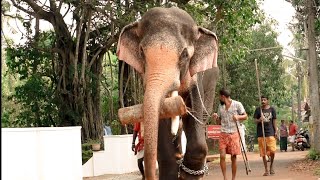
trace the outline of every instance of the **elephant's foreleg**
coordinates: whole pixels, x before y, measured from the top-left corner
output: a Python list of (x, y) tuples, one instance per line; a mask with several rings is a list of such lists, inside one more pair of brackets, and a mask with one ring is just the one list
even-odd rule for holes
[[(208, 150), (205, 135), (205, 123), (201, 123), (197, 121), (203, 122), (202, 121), (203, 106), (199, 100), (200, 96), (199, 92), (203, 92), (200, 86), (198, 91), (197, 86), (193, 86), (193, 88), (191, 89), (189, 98), (187, 100), (187, 106), (192, 108), (191, 112), (194, 116), (188, 115), (183, 118), (183, 125), (187, 140), (187, 144), (186, 151), (183, 162), (183, 166), (186, 167), (188, 172), (186, 170), (180, 169), (181, 179), (202, 179), (204, 172), (204, 167)], [(195, 117), (199, 120), (195, 120), (194, 118)]]
[[(181, 153), (181, 146), (176, 147), (178, 146), (177, 145), (173, 140), (173, 136), (171, 133), (171, 119), (168, 119), (164, 120), (160, 120), (159, 125), (158, 146), (158, 156), (159, 176), (159, 180), (177, 180), (178, 178), (178, 166), (176, 162), (176, 156)], [(181, 131), (179, 131), (178, 133), (178, 137), (180, 140)]]

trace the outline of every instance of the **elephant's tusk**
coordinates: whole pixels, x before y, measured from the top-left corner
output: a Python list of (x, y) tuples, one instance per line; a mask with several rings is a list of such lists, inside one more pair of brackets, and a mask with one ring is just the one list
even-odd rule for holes
[[(171, 131), (172, 135), (176, 136), (175, 135), (177, 134), (179, 127), (179, 116), (174, 116), (176, 117), (172, 117), (171, 120), (172, 121), (171, 124)], [(171, 97), (179, 96), (178, 95), (178, 91), (174, 91), (171, 93)]]

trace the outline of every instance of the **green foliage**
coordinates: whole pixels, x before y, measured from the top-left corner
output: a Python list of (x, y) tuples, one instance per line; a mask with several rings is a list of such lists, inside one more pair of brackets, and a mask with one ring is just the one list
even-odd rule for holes
[(256, 125), (254, 121), (253, 116), (248, 116), (248, 119), (247, 120), (243, 122), (246, 128), (246, 135), (248, 135), (256, 137)]
[(241, 61), (244, 57), (246, 50), (244, 48), (250, 39), (250, 33), (249, 29), (253, 28), (255, 25), (259, 24), (263, 17), (259, 9), (257, 2), (254, 0), (247, 0), (243, 1), (223, 1), (221, 2), (223, 10), (222, 9), (223, 19), (219, 20), (216, 26), (217, 30), (217, 34), (219, 38), (219, 48), (222, 54), (221, 54), (226, 61), (229, 62)]
[(51, 48), (53, 41), (53, 32), (45, 32), (40, 35), (40, 42), (36, 45), (27, 44), (14, 47), (13, 46), (6, 49), (6, 63), (8, 67), (8, 72), (12, 74), (17, 74), (21, 83), (15, 87), (14, 93), (7, 99), (21, 105), (21, 107), (16, 118), (11, 120), (9, 115), (15, 110), (13, 109), (8, 109), (5, 118), (7, 118), (5, 122), (3, 123), (4, 127), (19, 127), (42, 126), (55, 126), (59, 123), (58, 114), (55, 96), (55, 79), (53, 71), (52, 62), (53, 58), (51, 53), (47, 51), (42, 51), (32, 46), (44, 49)]
[(92, 145), (93, 144), (98, 144), (102, 142), (98, 139), (89, 139), (85, 142), (88, 144)]
[(93, 153), (91, 149), (91, 144), (85, 143), (83, 144), (82, 145), (82, 165), (84, 165), (93, 155)]
[(312, 147), (309, 151), (308, 155), (306, 156), (310, 159), (315, 160), (320, 160), (320, 152), (317, 151), (313, 148)]
[(121, 134), (121, 124), (119, 120), (117, 119), (112, 121), (111, 121), (110, 125), (112, 130), (112, 134), (117, 135)]
[[(119, 107), (119, 98), (118, 77), (119, 70), (118, 65), (118, 60), (116, 56), (111, 52), (109, 51), (105, 56), (103, 60), (103, 66), (104, 70), (102, 73), (102, 80), (101, 85), (102, 89), (101, 94), (102, 94), (101, 103), (102, 114), (104, 121), (105, 125), (110, 125), (116, 123), (112, 121), (118, 121), (117, 118), (117, 110)], [(112, 132), (119, 132), (115, 129), (112, 129)]]
[[(273, 106), (280, 105), (283, 99), (286, 99), (285, 94), (284, 82), (282, 77), (284, 70), (282, 67), (282, 61), (281, 48), (276, 49), (265, 51), (254, 51), (247, 53), (245, 57), (239, 61), (235, 61), (228, 64), (227, 69), (229, 76), (229, 87), (232, 91), (233, 98), (240, 100), (244, 105), (247, 113), (252, 115), (255, 109), (255, 106), (259, 106), (259, 102), (255, 64), (254, 62), (257, 58), (258, 65), (260, 84), (261, 94), (269, 96), (270, 102)], [(266, 23), (259, 26), (251, 31), (248, 48), (251, 49), (257, 49), (267, 47), (271, 47), (280, 46), (276, 39), (277, 35), (271, 28), (271, 24)]]
[(51, 88), (46, 85), (51, 83), (44, 78), (39, 77), (34, 75), (29, 78), (25, 83), (26, 84), (16, 87), (14, 97), (18, 102), (22, 104), (23, 108), (18, 118), (27, 122), (26, 126), (47, 126), (56, 125), (57, 121), (57, 109), (54, 101), (54, 92)]

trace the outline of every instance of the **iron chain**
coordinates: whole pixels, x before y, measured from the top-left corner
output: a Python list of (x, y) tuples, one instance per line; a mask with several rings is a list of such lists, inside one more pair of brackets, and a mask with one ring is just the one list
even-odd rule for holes
[[(183, 164), (183, 158), (181, 159), (176, 161), (179, 166), (179, 169), (181, 166), (181, 169), (188, 173), (192, 175), (200, 175), (207, 174), (208, 172), (208, 167), (206, 163), (204, 164), (204, 168), (200, 170), (194, 170), (190, 169)], [(180, 176), (180, 171), (179, 174)]]

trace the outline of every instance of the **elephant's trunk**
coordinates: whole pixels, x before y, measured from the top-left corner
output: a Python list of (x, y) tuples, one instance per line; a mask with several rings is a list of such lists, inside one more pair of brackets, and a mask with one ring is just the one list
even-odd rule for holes
[(145, 150), (144, 154), (145, 166), (145, 174), (147, 180), (155, 180), (156, 178), (155, 172), (156, 170), (157, 150), (158, 140), (158, 135), (159, 119), (160, 109), (166, 96), (173, 91), (178, 89), (180, 85), (180, 81), (179, 78), (180, 72), (178, 69), (178, 58), (176, 51), (170, 48), (163, 44), (153, 44), (152, 48), (148, 48), (144, 51), (146, 58), (146, 63), (144, 81), (146, 89), (145, 90), (143, 106), (144, 116), (144, 136)]
[(174, 83), (172, 78), (169, 82), (167, 77), (172, 77), (172, 73), (159, 75), (159, 73), (151, 73), (145, 77), (147, 77), (146, 82), (146, 90), (144, 96), (143, 108), (144, 114), (144, 136), (145, 150), (144, 154), (145, 166), (145, 171), (146, 179), (151, 180), (156, 179), (155, 175), (157, 155), (158, 135), (159, 119), (160, 109), (165, 98), (168, 93), (172, 88)]
[[(162, 94), (159, 94), (163, 92), (161, 92), (156, 89), (156, 87), (148, 87), (147, 86), (146, 91), (144, 98), (144, 132), (144, 140), (145, 146), (144, 144), (145, 150), (144, 154), (145, 168), (145, 175), (147, 180), (152, 180), (156, 179), (155, 174), (157, 155), (158, 133), (158, 127), (159, 123), (158, 121), (161, 98)], [(151, 88), (154, 90), (147, 90)]]

